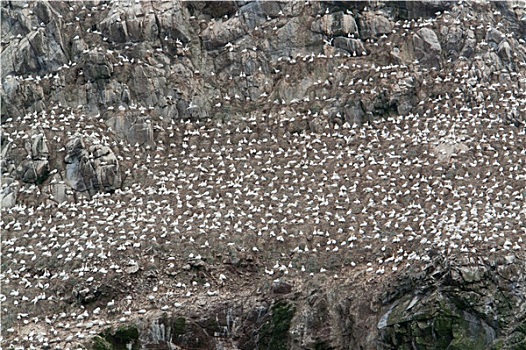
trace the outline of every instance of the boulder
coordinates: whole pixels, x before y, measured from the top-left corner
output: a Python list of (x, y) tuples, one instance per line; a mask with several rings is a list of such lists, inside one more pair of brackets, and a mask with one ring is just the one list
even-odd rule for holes
[(275, 294), (287, 294), (291, 292), (293, 288), (293, 286), (289, 283), (285, 281), (279, 280), (275, 280), (272, 285), (272, 292)]
[(363, 102), (359, 100), (348, 100), (344, 110), (345, 121), (349, 123), (350, 125), (354, 125), (361, 126), (364, 121), (365, 113)]
[(280, 11), (283, 11), (286, 6), (284, 2), (264, 1), (254, 1), (246, 4), (240, 7), (239, 11), (241, 14), (248, 13), (254, 13), (259, 16), (264, 17), (268, 16), (272, 18), (277, 17), (280, 13)]
[(510, 62), (513, 58), (513, 52), (512, 48), (507, 40), (503, 40), (498, 46), (497, 54), (504, 60)]
[(342, 49), (354, 55), (354, 54), (358, 55), (362, 55), (363, 54), (361, 53), (366, 51), (365, 47), (363, 43), (360, 39), (356, 39), (345, 37), (335, 37), (334, 40), (333, 45), (338, 48)]
[[(492, 261), (476, 264), (471, 263), (434, 265), (423, 276), (424, 281), (419, 282), (431, 287), (427, 289), (421, 288), (408, 293), (399, 294), (392, 300), (386, 302), (377, 325), (382, 346), (378, 349), (404, 348), (411, 344), (415, 348), (427, 350), (444, 349), (522, 349), (526, 343), (526, 333), (524, 329), (525, 312), (524, 303), (520, 296), (524, 291), (524, 286), (516, 282), (525, 278), (520, 266), (525, 262), (518, 262), (514, 254)], [(412, 289), (408, 285), (416, 282), (402, 281), (401, 287)], [(441, 281), (439, 287), (435, 286), (436, 281)]]
[(363, 39), (375, 38), (382, 35), (386, 34), (390, 34), (394, 26), (392, 22), (387, 18), (381, 15), (374, 14), (369, 12), (367, 12), (361, 16), (359, 21), (360, 25), (360, 37)]
[(387, 344), (391, 344), (398, 348), (402, 348), (407, 344), (413, 343), (417, 349), (488, 349), (496, 337), (496, 330), (483, 318), (472, 311), (463, 310), (457, 306), (459, 301), (452, 296), (443, 295), (437, 293), (429, 296), (408, 295), (391, 308), (380, 320), (378, 327), (383, 333)]
[(242, 18), (238, 17), (234, 17), (225, 22), (214, 22), (214, 24), (207, 27), (200, 35), (203, 41), (205, 49), (210, 50), (216, 50), (224, 47), (227, 43), (236, 41), (239, 38), (245, 33), (244, 25)]
[(104, 19), (100, 24), (102, 33), (114, 42), (119, 43), (125, 43), (128, 39), (128, 33), (126, 21), (122, 21), (119, 13), (113, 13)]
[(465, 37), (464, 44), (460, 52), (459, 56), (463, 57), (468, 58), (472, 57), (473, 53), (475, 52), (476, 40), (474, 31), (470, 29), (467, 29), (465, 33)]
[(28, 152), (32, 157), (34, 159), (44, 159), (48, 157), (49, 155), (49, 150), (47, 144), (46, 139), (42, 131), (37, 134), (36, 135), (33, 131), (32, 141), (30, 144), (30, 148)]
[(22, 182), (27, 183), (31, 183), (40, 184), (44, 182), (47, 178), (50, 170), (49, 166), (49, 162), (46, 160), (24, 160), (17, 168), (17, 176)]
[[(68, 61), (61, 40), (60, 36), (49, 35), (43, 30), (37, 30), (31, 32), (19, 41), (14, 41), (2, 51), (1, 55), (2, 79), (10, 74), (18, 74), (16, 75), (35, 73), (44, 74), (50, 71), (55, 71)], [(53, 24), (54, 29), (58, 29), (56, 24)]]
[(57, 173), (51, 179), (47, 189), (51, 199), (59, 203), (67, 201), (72, 197), (72, 191), (70, 187), (65, 183)]
[(34, 128), (31, 132), (31, 137), (26, 140), (24, 147), (28, 157), (21, 162), (20, 162), (16, 169), (16, 178), (25, 183), (40, 184), (46, 180), (50, 172), (49, 159), (49, 151), (44, 133), (41, 128)]
[(451, 9), (452, 6), (456, 3), (455, 1), (433, 0), (408, 0), (404, 1), (397, 1), (387, 2), (385, 5), (393, 9), (392, 12), (400, 18), (404, 20), (411, 19), (435, 17), (437, 12), (443, 12)]
[(451, 27), (444, 26), (441, 30), (442, 37), (445, 37), (444, 44), (444, 50), (448, 56), (456, 58), (459, 54), (463, 47), (464, 37), (464, 30), (460, 27), (455, 26)]
[(140, 114), (130, 113), (126, 114), (122, 113), (112, 117), (107, 121), (107, 125), (112, 128), (117, 135), (127, 140), (132, 145), (138, 144), (139, 145), (151, 145), (154, 143), (153, 134), (153, 129), (148, 117)]
[(494, 28), (490, 28), (486, 33), (486, 36), (485, 40), (489, 43), (493, 43), (497, 45), (501, 43), (505, 38), (505, 35), (501, 32), (498, 30)]
[(19, 188), (19, 182), (12, 177), (7, 176), (2, 178), (2, 188), (0, 192), (0, 208), (8, 208), (12, 207), (16, 204), (18, 188)]
[(311, 31), (318, 33), (322, 33), (329, 36), (346, 36), (349, 34), (353, 34), (358, 35), (358, 29), (357, 25), (353, 16), (349, 14), (346, 14), (340, 11), (335, 13), (329, 14), (324, 15), (321, 19), (313, 22), (311, 26)]
[(113, 66), (110, 62), (108, 57), (104, 54), (99, 52), (90, 52), (85, 64), (84, 69), (84, 75), (88, 81), (95, 81), (101, 79), (106, 79), (110, 78), (113, 72)]
[(118, 160), (112, 150), (107, 146), (103, 145), (97, 140), (91, 137), (83, 137), (77, 134), (68, 141), (66, 148), (66, 155), (64, 160), (66, 164), (66, 183), (72, 188), (80, 192), (87, 191), (91, 194), (101, 191), (107, 192), (111, 192), (120, 187), (122, 183), (119, 164)]
[(413, 45), (415, 53), (415, 57), (419, 60), (422, 65), (426, 67), (434, 67), (439, 68), (442, 49), (440, 43), (436, 34), (432, 29), (427, 28), (423, 28), (413, 35)]

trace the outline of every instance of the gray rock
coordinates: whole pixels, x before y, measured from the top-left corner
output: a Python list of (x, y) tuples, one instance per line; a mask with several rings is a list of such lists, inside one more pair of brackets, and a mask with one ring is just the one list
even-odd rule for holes
[(355, 125), (360, 126), (364, 123), (365, 112), (363, 103), (359, 100), (348, 100), (345, 107), (344, 112), (345, 121), (351, 125)]
[[(520, 280), (525, 279), (521, 267), (525, 261), (520, 262), (513, 258), (507, 266), (506, 255), (495, 261), (493, 259), (478, 263), (466, 258), (462, 265), (456, 264), (442, 266), (434, 262), (431, 270), (434, 276), (447, 276), (448, 282), (442, 281), (442, 288), (431, 288), (422, 294), (420, 288), (409, 293), (399, 294), (387, 302), (378, 325), (380, 338), (386, 348), (400, 348), (409, 338), (421, 345), (422, 349), (440, 349), (455, 346), (462, 348), (491, 348), (496, 338), (500, 344), (510, 344), (511, 339), (523, 339), (523, 336), (516, 338), (515, 325), (518, 319), (523, 320), (525, 312), (524, 301), (519, 297), (524, 288), (515, 284), (510, 284), (511, 279)], [(438, 279), (425, 273), (420, 284), (433, 284)], [(433, 334), (441, 334), (436, 339)], [(412, 330), (410, 336), (405, 332)], [(406, 284), (406, 288), (413, 289)]]
[(434, 31), (428, 28), (421, 28), (413, 37), (413, 45), (415, 53), (415, 57), (419, 60), (422, 65), (429, 67), (440, 67), (440, 63), (441, 53), (442, 52), (440, 43), (436, 34)]
[(72, 198), (72, 191), (70, 187), (64, 182), (58, 174), (55, 174), (51, 179), (47, 189), (49, 194), (52, 199), (59, 203), (66, 202)]
[(335, 13), (324, 15), (321, 19), (316, 21), (312, 23), (311, 27), (311, 31), (318, 33), (322, 33), (329, 36), (346, 36), (349, 34), (358, 34), (358, 28), (354, 18), (352, 15), (346, 14), (340, 11)]
[(84, 74), (87, 80), (92, 82), (101, 79), (105, 79), (110, 78), (113, 72), (113, 66), (110, 62), (108, 57), (105, 54), (97, 52), (90, 52), (85, 64), (84, 69)]
[(359, 19), (360, 27), (360, 37), (363, 39), (374, 38), (380, 36), (384, 34), (390, 34), (393, 28), (393, 23), (387, 18), (383, 16), (367, 12)]
[(19, 83), (13, 76), (9, 76), (4, 79), (2, 79), (2, 83), (3, 93), (7, 98), (8, 99), (14, 99), (19, 91)]
[(128, 274), (134, 274), (138, 272), (139, 270), (139, 264), (135, 263), (136, 264), (132, 264), (126, 267), (124, 271)]
[(3, 188), (0, 192), (0, 208), (8, 208), (12, 207), (16, 204), (18, 188), (19, 188), (19, 182), (12, 177), (6, 176), (2, 178), (2, 184)]
[(468, 58), (472, 57), (473, 53), (475, 52), (476, 40), (473, 30), (469, 29), (467, 30), (466, 31), (466, 37), (464, 43), (464, 45), (461, 51), (459, 56), (463, 57)]
[(107, 146), (98, 144), (90, 146), (89, 150), (91, 155), (94, 157), (93, 164), (95, 171), (97, 181), (92, 182), (98, 184), (93, 188), (109, 192), (107, 191), (112, 191), (120, 187), (121, 181), (121, 177), (118, 160), (112, 150)]
[(5, 191), (7, 190), (3, 190), (0, 194), (0, 207), (3, 208), (9, 208), (15, 206), (16, 202), (16, 192), (12, 191), (13, 190)]
[(2, 145), (0, 153), (0, 162), (2, 174), (9, 173), (9, 171), (14, 169), (9, 169), (9, 166), (13, 167), (13, 165), (9, 163), (9, 158), (10, 152), (13, 146), (13, 142), (6, 142), (6, 143)]
[(46, 160), (36, 160), (26, 159), (19, 164), (16, 170), (17, 179), (18, 179), (25, 183), (38, 184), (44, 182), (49, 174), (49, 162)]
[(407, 1), (394, 1), (386, 3), (386, 6), (393, 8), (393, 12), (397, 14), (402, 19), (412, 19), (427, 18), (436, 16), (436, 12), (443, 12), (450, 9), (457, 2), (453, 1), (433, 0), (427, 0), (423, 1), (417, 0), (411, 0)]
[(360, 39), (356, 39), (345, 37), (335, 37), (333, 43), (335, 47), (345, 50), (352, 54), (361, 55), (363, 54), (361, 53), (366, 51), (365, 47), (363, 43)]
[(243, 14), (246, 13), (254, 13), (259, 16), (264, 17), (268, 16), (272, 18), (277, 17), (282, 10), (285, 6), (285, 4), (279, 2), (269, 1), (254, 1), (240, 7), (239, 12)]
[(154, 143), (152, 126), (147, 117), (138, 113), (137, 114), (129, 113), (125, 114), (123, 113), (112, 117), (107, 121), (107, 125), (113, 129), (118, 135), (126, 139), (132, 145), (138, 144), (139, 145), (151, 145)]
[(291, 284), (281, 280), (275, 280), (272, 285), (272, 292), (276, 294), (287, 294), (291, 292), (292, 290), (292, 286)]
[(463, 42), (464, 32), (462, 28), (454, 26), (455, 27), (451, 27), (443, 26), (441, 32), (441, 34), (445, 37), (444, 44), (444, 49), (447, 55), (454, 58), (458, 57), (459, 53), (460, 53), (463, 47)]
[(274, 59), (276, 59), (280, 56), (294, 56), (298, 50), (302, 50), (306, 47), (312, 47), (323, 43), (321, 34), (313, 34), (309, 31), (305, 30), (303, 22), (299, 18), (295, 17), (286, 22), (284, 26), (280, 28), (276, 31), (276, 35), (271, 37), (269, 41), (269, 52)]
[[(161, 100), (160, 92), (164, 92), (166, 89), (167, 80), (165, 72), (161, 69), (149, 66), (136, 66), (131, 73), (132, 75), (130, 81), (126, 87), (120, 85), (121, 88), (127, 88), (134, 92), (133, 101), (140, 101), (141, 105), (146, 106), (157, 106)], [(189, 80), (191, 77), (190, 72), (187, 72), (187, 67), (183, 72), (189, 74), (183, 76)], [(120, 98), (120, 94), (115, 94), (115, 98)]]
[(498, 46), (497, 54), (504, 60), (510, 62), (513, 58), (513, 51), (508, 41), (507, 40), (503, 40)]
[[(25, 72), (33, 72), (37, 70), (38, 66), (36, 59), (32, 54), (29, 39), (24, 38), (15, 45), (14, 42), (2, 51), (1, 56), (2, 80), (8, 75), (12, 74), (15, 75)], [(36, 36), (36, 33), (32, 34)]]
[[(40, 74), (56, 70), (68, 61), (60, 37), (52, 35), (46, 35), (45, 31), (41, 29), (31, 32), (20, 40), (17, 44), (10, 45), (2, 52), (1, 56), (2, 78), (10, 74), (25, 74), (38, 72)], [(57, 24), (50, 25), (55, 29), (57, 29)]]
[[(26, 140), (24, 147), (27, 155), (25, 159), (19, 163), (16, 169), (16, 178), (25, 183), (40, 184), (44, 182), (47, 178), (50, 170), (49, 163), (49, 151), (45, 137), (42, 128), (34, 128), (31, 132), (31, 137)], [(7, 156), (8, 149), (4, 150)]]
[(309, 125), (309, 130), (315, 133), (320, 133), (324, 131), (326, 123), (321, 117), (317, 117), (310, 119), (308, 123)]
[(436, 152), (438, 161), (443, 162), (449, 161), (454, 154), (458, 155), (466, 152), (470, 149), (466, 144), (461, 142), (452, 144), (448, 143), (446, 139), (444, 141), (435, 146), (433, 149)]
[(205, 49), (210, 50), (215, 50), (224, 47), (227, 43), (231, 43), (235, 41), (241, 37), (245, 33), (244, 24), (242, 18), (238, 17), (234, 17), (225, 22), (215, 22), (213, 26), (208, 26), (200, 35), (203, 41)]
[(48, 2), (37, 2), (33, 8), (34, 13), (38, 19), (39, 23), (42, 23), (47, 24), (53, 20), (56, 20), (59, 14), (56, 12)]
[(138, 2), (131, 6), (121, 6), (117, 3), (114, 4), (115, 9), (115, 13), (111, 14), (102, 21), (101, 26), (102, 32), (110, 39), (116, 42), (122, 43), (127, 42), (148, 42), (156, 46), (163, 46), (175, 53), (175, 44), (176, 38), (184, 43), (189, 43), (191, 36), (191, 28), (183, 14), (181, 2), (156, 2), (152, 3), (142, 2)]
[(32, 157), (34, 159), (46, 159), (49, 155), (49, 151), (45, 137), (43, 133), (38, 133), (38, 134), (32, 136), (32, 142), (30, 146), (30, 152), (28, 152)]
[(499, 44), (505, 39), (505, 35), (501, 32), (498, 30), (494, 28), (491, 28), (487, 31), (485, 40), (488, 42), (490, 42), (494, 43), (498, 45)]
[(441, 49), (440, 43), (436, 34), (432, 29), (426, 28), (421, 28), (417, 33), (419, 36), (425, 43), (429, 49), (440, 53)]
[(121, 14), (116, 12), (105, 18), (100, 24), (101, 30), (105, 36), (106, 36), (114, 42), (119, 43), (123, 43), (127, 42), (129, 38), (128, 34), (127, 25), (127, 21), (121, 21)]
[(66, 146), (66, 155), (64, 160), (66, 164), (66, 183), (72, 188), (77, 191), (87, 191), (91, 194), (101, 191), (110, 192), (119, 188), (122, 182), (121, 177), (119, 163), (113, 152), (109, 147), (102, 145), (96, 140), (92, 138), (84, 138), (79, 135), (74, 135), (68, 142)]

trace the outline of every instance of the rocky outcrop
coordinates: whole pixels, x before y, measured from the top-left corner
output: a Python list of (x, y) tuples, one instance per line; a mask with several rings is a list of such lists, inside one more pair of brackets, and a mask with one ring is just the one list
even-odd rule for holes
[(517, 265), (515, 256), (512, 255), (485, 263), (473, 264), (466, 261), (465, 264), (433, 268), (422, 275), (425, 283), (419, 282), (419, 288), (408, 293), (403, 292), (387, 301), (386, 311), (378, 324), (382, 342), (390, 346), (379, 347), (383, 349), (399, 349), (415, 347), (421, 349), (520, 349), (526, 345), (526, 334), (520, 330), (525, 327), (526, 317), (523, 298), (525, 291), (522, 282), (524, 275), (521, 271), (522, 262)]
[(73, 189), (80, 192), (88, 191), (91, 195), (99, 191), (110, 192), (114, 191), (121, 186), (121, 175), (119, 167), (119, 163), (113, 151), (108, 147), (100, 144), (99, 140), (92, 138), (84, 138), (79, 135), (75, 135), (66, 143), (66, 153), (64, 161), (66, 163), (65, 180), (68, 185)]
[(423, 65), (427, 67), (431, 67), (440, 68), (440, 56), (442, 52), (440, 43), (436, 34), (434, 31), (428, 28), (422, 28), (414, 34), (413, 39), (413, 45), (415, 52), (415, 56)]
[(360, 34), (363, 39), (373, 39), (378, 37), (382, 35), (390, 34), (393, 27), (393, 23), (385, 16), (373, 13), (366, 13), (361, 16), (360, 21)]
[[(152, 315), (135, 323), (102, 333), (91, 348), (97, 349), (96, 344), (105, 342), (106, 349), (116, 349), (119, 341), (133, 348), (154, 349), (167, 349), (179, 347), (183, 349), (347, 349), (421, 349), (425, 350), (454, 349), (522, 349), (526, 343), (526, 302), (524, 298), (525, 262), (512, 255), (503, 258), (458, 262), (436, 259), (421, 270), (409, 269), (397, 277), (389, 277), (373, 289), (361, 280), (360, 272), (345, 280), (314, 279), (305, 284), (292, 283), (285, 289), (270, 287), (258, 297), (250, 296), (245, 301), (235, 298), (210, 305), (204, 300), (198, 301), (200, 308), (189, 313), (173, 310), (156, 317)], [(124, 341), (124, 329), (133, 330), (133, 334)], [(284, 281), (277, 281), (280, 286), (288, 284)]]
[(311, 27), (311, 31), (318, 33), (322, 33), (330, 37), (354, 35), (358, 36), (358, 28), (354, 17), (350, 14), (340, 11), (334, 13), (325, 15), (321, 17), (321, 19), (313, 22)]
[(399, 1), (394, 2), (236, 1), (214, 2), (148, 1), (3, 1), (1, 11), (1, 167), (2, 245), (6, 250), (1, 273), (2, 341), (15, 348), (172, 349), (523, 349), (525, 340), (524, 292), (524, 144), (526, 72), (525, 9), (521, 2)]
[(2, 190), (0, 194), (1, 208), (9, 208), (15, 206), (17, 197), (17, 193), (20, 186), (19, 182), (12, 178), (7, 176), (2, 178)]
[(9, 75), (45, 74), (56, 71), (68, 61), (61, 34), (64, 23), (60, 20), (60, 14), (47, 2), (38, 2), (31, 8), (25, 3), (4, 3), (2, 13), (2, 20), (3, 44), (9, 37), (9, 44), (2, 52), (2, 80)]
[(153, 127), (150, 118), (139, 113), (135, 114), (127, 113), (129, 114), (122, 114), (111, 118), (106, 122), (113, 131), (118, 135), (129, 142), (132, 145), (152, 145), (154, 142), (154, 136)]
[(27, 156), (18, 166), (16, 170), (17, 179), (18, 179), (25, 183), (42, 184), (47, 178), (50, 171), (48, 159), (50, 155), (43, 129), (41, 128), (33, 128), (30, 135), (30, 138), (26, 140), (24, 146)]
[[(30, 3), (26, 6), (4, 3), (4, 23), (12, 23), (3, 30), (3, 41), (10, 44), (2, 51), (2, 116), (18, 116), (35, 111), (39, 112), (56, 104), (73, 108), (81, 106), (84, 113), (91, 116), (101, 115), (107, 120), (118, 118), (119, 109), (141, 106), (164, 118), (187, 119), (204, 119), (210, 117), (240, 116), (247, 110), (257, 109), (260, 97), (271, 92), (274, 98), (291, 101), (314, 97), (308, 94), (312, 82), (298, 80), (293, 63), (283, 67), (283, 62), (295, 62), (304, 58), (309, 61), (318, 56), (344, 55), (367, 57), (378, 65), (391, 63), (406, 65), (417, 62), (419, 68), (440, 68), (447, 59), (471, 58), (478, 52), (483, 52), (482, 38), (495, 50), (478, 68), (477, 75), (486, 80), (505, 66), (514, 71), (526, 57), (523, 45), (515, 38), (505, 38), (502, 29), (494, 28), (480, 30), (455, 23), (455, 18), (466, 16), (472, 9), (469, 5), (450, 2), (410, 2), (365, 5), (361, 3), (312, 3), (248, 2), (223, 4), (220, 9), (212, 5), (175, 2), (83, 5), (71, 6), (50, 2)], [(418, 112), (410, 101), (414, 100), (414, 92), (408, 92), (405, 96), (388, 96), (387, 100), (403, 100), (402, 114)], [(515, 27), (520, 13), (511, 3), (505, 18)], [(424, 28), (414, 20), (421, 17), (430, 22)], [(341, 99), (341, 93), (333, 89), (334, 98)], [(326, 74), (317, 68), (313, 75)], [(301, 87), (298, 92), (290, 86)], [(363, 98), (365, 104), (373, 99)]]

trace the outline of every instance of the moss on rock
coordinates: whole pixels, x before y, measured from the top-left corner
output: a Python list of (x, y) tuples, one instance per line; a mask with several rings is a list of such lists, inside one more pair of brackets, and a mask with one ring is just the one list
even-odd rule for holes
[(179, 317), (175, 319), (173, 323), (173, 329), (174, 335), (175, 337), (183, 335), (185, 333), (186, 325), (186, 319), (183, 317)]
[(123, 325), (114, 331), (110, 328), (107, 329), (94, 338), (94, 342), (91, 348), (93, 350), (128, 350), (130, 345), (132, 350), (140, 349), (139, 338), (139, 333), (138, 328), (134, 325)]
[(289, 303), (284, 301), (280, 301), (273, 305), (270, 319), (260, 329), (258, 340), (258, 348), (262, 349), (285, 350), (289, 348), (288, 342), (289, 338), (289, 334), (288, 334), (295, 311), (294, 306)]
[(388, 329), (385, 339), (387, 343), (392, 344), (398, 348), (402, 348), (408, 344), (416, 345), (418, 349), (433, 350), (447, 349), (456, 350), (487, 349), (495, 338), (495, 332), (483, 319), (459, 307), (460, 302), (439, 293), (424, 297), (409, 295), (405, 296), (390, 312), (387, 322)]
[(118, 328), (114, 335), (114, 337), (124, 342), (129, 342), (137, 340), (139, 337), (139, 333), (137, 327), (132, 325), (128, 325), (126, 326), (122, 326)]
[(100, 336), (96, 336), (92, 339), (92, 343), (91, 343), (88, 348), (94, 350), (113, 350), (113, 348), (112, 344), (107, 341), (107, 340)]

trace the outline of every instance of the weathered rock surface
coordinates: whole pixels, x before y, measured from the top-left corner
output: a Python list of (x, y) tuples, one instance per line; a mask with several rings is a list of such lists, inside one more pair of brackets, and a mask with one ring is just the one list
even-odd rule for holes
[(228, 1), (223, 2), (145, 1), (3, 1), (1, 5), (1, 167), (2, 293), (2, 348), (113, 349), (526, 349), (525, 228), (526, 9), (523, 2), (398, 1), (394, 2)]
[[(373, 287), (360, 280), (360, 274), (353, 274), (344, 280), (314, 279), (304, 284), (294, 286), (277, 282), (258, 297), (248, 295), (246, 299), (236, 297), (209, 305), (202, 299), (190, 313), (171, 309), (156, 317), (153, 313), (134, 323), (103, 332), (100, 339), (96, 338), (91, 348), (96, 349), (96, 343), (105, 342), (108, 349), (117, 349), (119, 342), (138, 349), (167, 349), (177, 347), (185, 349), (378, 349), (522, 349), (526, 343), (526, 314), (524, 262), (510, 255), (509, 258), (488, 259), (484, 261), (449, 262), (442, 259), (435, 260), (422, 270), (411, 269), (397, 279), (389, 278)], [(124, 329), (129, 329), (129, 336), (123, 337)]]
[(127, 115), (123, 114), (110, 118), (107, 122), (110, 128), (116, 132), (116, 134), (128, 141), (132, 145), (150, 145), (154, 143), (154, 139), (153, 127), (149, 118), (138, 113), (135, 115), (128, 113)]
[(358, 28), (355, 20), (353, 16), (340, 11), (332, 14), (325, 15), (319, 20), (313, 22), (311, 29), (314, 32), (318, 33), (322, 33), (329, 36), (346, 36), (350, 34), (354, 35), (358, 35)]
[(365, 13), (360, 19), (360, 34), (363, 39), (368, 39), (375, 38), (382, 35), (389, 34), (393, 28), (393, 23), (389, 19), (384, 16), (370, 13)]
[(440, 56), (442, 52), (441, 46), (437, 36), (435, 32), (428, 28), (421, 28), (413, 37), (413, 44), (416, 58), (421, 61), (423, 65), (431, 67), (440, 68)]
[(102, 145), (93, 138), (84, 138), (79, 135), (75, 135), (66, 143), (66, 154), (64, 160), (66, 164), (66, 170), (65, 179), (72, 189), (82, 192), (87, 190), (91, 195), (99, 191), (112, 192), (121, 186), (121, 175), (117, 158), (109, 147)]
[[(81, 106), (91, 117), (101, 113), (109, 120), (120, 106), (142, 105), (165, 117), (190, 118), (206, 118), (219, 113), (213, 108), (225, 96), (236, 96), (250, 105), (272, 86), (277, 86), (276, 96), (289, 96), (290, 84), (280, 84), (282, 74), (272, 75), (272, 84), (264, 76), (281, 69), (278, 57), (328, 53), (326, 43), (352, 55), (368, 55), (380, 65), (393, 58), (399, 64), (409, 64), (418, 59), (422, 67), (438, 67), (446, 58), (471, 57), (477, 50), (476, 43), (482, 38), (498, 52), (498, 57), (492, 57), (497, 68), (524, 60), (524, 47), (514, 38), (504, 39), (503, 33), (497, 27), (481, 31), (450, 23), (470, 10), (466, 5), (455, 5), (450, 2), (397, 2), (370, 9), (361, 4), (333, 4), (333, 8), (324, 3), (296, 4), (265, 2), (232, 3), (220, 9), (210, 5), (193, 5), (177, 2), (90, 5), (96, 14), (88, 16), (89, 7), (69, 7), (62, 4), (43, 2), (28, 7), (9, 7), (5, 2), (4, 22), (13, 24), (4, 31), (4, 42), (10, 42), (2, 52), (3, 77), (2, 104), (3, 116), (39, 111), (57, 103), (74, 108)], [(448, 20), (442, 24), (436, 21), (433, 27), (413, 28), (408, 40), (396, 41), (400, 31), (400, 19), (437, 16), (439, 12)], [(375, 48), (385, 35), (397, 53), (388, 58)], [(222, 101), (222, 110), (229, 106), (231, 116), (241, 113), (240, 105)], [(510, 4), (515, 13), (508, 11), (507, 21), (516, 27), (520, 12)], [(33, 80), (38, 76), (47, 82), (38, 84)], [(179, 105), (175, 116), (172, 101)], [(28, 78), (29, 74), (35, 76), (21, 81), (13, 76)], [(114, 113), (107, 113), (107, 107), (114, 107)], [(199, 105), (197, 109), (187, 107), (191, 105)], [(241, 56), (231, 53), (240, 50)]]
[(438, 268), (433, 267), (423, 275), (425, 283), (420, 283), (419, 289), (406, 294), (401, 296), (396, 297), (389, 301), (386, 312), (380, 320), (378, 326), (382, 341), (391, 346), (379, 347), (383, 349), (399, 348), (398, 349), (415, 347), (419, 349), (520, 349), (526, 345), (526, 335), (522, 330), (526, 321), (526, 316), (523, 297), (525, 293), (524, 286), (520, 281), (524, 279), (524, 275), (519, 266), (502, 257), (490, 262), (474, 264), (466, 261), (464, 266), (455, 264)]

